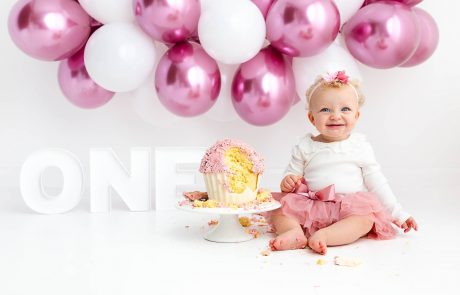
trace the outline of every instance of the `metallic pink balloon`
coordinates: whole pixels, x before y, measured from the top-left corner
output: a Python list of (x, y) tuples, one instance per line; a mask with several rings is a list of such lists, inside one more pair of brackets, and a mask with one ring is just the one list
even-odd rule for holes
[(136, 19), (142, 29), (152, 37), (153, 39), (167, 43), (176, 43), (183, 41), (192, 36), (197, 27), (199, 18), (201, 14), (201, 9), (200, 0), (134, 0), (133, 2)]
[(261, 12), (264, 17), (265, 19), (271, 6), (275, 0), (252, 0), (253, 3), (259, 8)]
[(101, 27), (103, 24), (96, 20), (97, 19), (91, 18), (91, 20), (90, 24), (91, 28), (97, 27)]
[(75, 105), (82, 108), (89, 109), (100, 107), (109, 101), (113, 97), (115, 93), (105, 89), (96, 84), (89, 76), (84, 64), (84, 47), (81, 50), (67, 60), (61, 61), (59, 66), (58, 75), (58, 79), (60, 87), (63, 93), (70, 102)]
[[(301, 99), (296, 90), (294, 96), (294, 97), (292, 105), (294, 105), (301, 101)], [(293, 57), (289, 56), (284, 56), (285, 58), (288, 62), (290, 67), (292, 68)], [(294, 80), (295, 82), (295, 79)]]
[[(409, 6), (414, 6), (418, 4), (424, 0), (393, 0), (391, 1), (396, 1)], [(389, 1), (387, 0), (366, 0), (364, 3), (364, 5), (368, 5), (376, 2)]]
[(263, 49), (254, 57), (250, 60), (240, 65), (233, 80), (232, 87), (232, 100), (234, 108), (242, 119), (251, 124), (259, 126), (269, 125), (275, 123), (285, 116), (290, 109), (295, 99), (295, 94), (294, 75), (290, 64), (282, 54), (269, 46)]
[(8, 23), (9, 32), (12, 39), (17, 46), (28, 55), (41, 60), (51, 61), (62, 60), (71, 56), (77, 52), (86, 42), (90, 33), (90, 25), (91, 19), (83, 9), (77, 2), (69, 0), (21, 0), (15, 4), (10, 13)]
[(319, 53), (328, 47), (335, 39), (339, 31), (340, 23), (340, 18), (338, 10), (336, 6), (332, 0), (277, 0), (271, 7), (266, 18), (267, 32), (267, 39), (272, 43), (270, 44), (284, 54), (295, 57), (299, 56), (303, 57), (312, 56)]
[(377, 2), (366, 6), (362, 8), (343, 26), (342, 31), (345, 38), (346, 45), (353, 57), (365, 64), (371, 67), (384, 69), (399, 66), (410, 58), (415, 51), (420, 41), (420, 28), (415, 14), (409, 6), (392, 1), (390, 2)]
[(421, 39), (419, 44), (415, 52), (408, 61), (401, 65), (401, 67), (408, 67), (417, 65), (425, 61), (432, 55), (436, 48), (439, 40), (439, 33), (437, 25), (435, 21), (431, 15), (425, 11), (417, 7), (414, 7), (413, 10), (417, 16), (419, 23), (421, 31)]
[(158, 96), (161, 102), (168, 110), (177, 115), (187, 117), (197, 116), (209, 110), (215, 103), (220, 91), (221, 83), (220, 71), (217, 64), (203, 49), (199, 44), (186, 42), (182, 42), (177, 44), (166, 52), (160, 60), (156, 70), (155, 85)]

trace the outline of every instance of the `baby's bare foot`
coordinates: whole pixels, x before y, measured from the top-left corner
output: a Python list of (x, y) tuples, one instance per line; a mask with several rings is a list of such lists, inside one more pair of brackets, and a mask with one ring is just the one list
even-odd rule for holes
[(325, 255), (327, 251), (327, 238), (325, 234), (326, 233), (319, 231), (315, 232), (308, 240), (308, 246), (314, 251), (320, 254)]
[(299, 227), (299, 229), (295, 228), (283, 233), (279, 235), (274, 239), (269, 242), (270, 249), (274, 251), (287, 250), (302, 249), (306, 247), (308, 241), (303, 232)]

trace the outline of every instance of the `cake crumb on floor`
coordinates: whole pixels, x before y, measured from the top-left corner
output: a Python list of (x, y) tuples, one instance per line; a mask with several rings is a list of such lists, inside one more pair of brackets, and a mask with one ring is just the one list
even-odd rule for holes
[(325, 265), (327, 263), (326, 260), (322, 259), (318, 259), (316, 262), (317, 265)]
[(268, 249), (266, 249), (264, 250), (260, 253), (262, 256), (269, 256), (271, 252), (272, 251)]
[(209, 221), (208, 224), (209, 226), (213, 226), (218, 224), (220, 222), (217, 220), (213, 219)]
[(362, 261), (358, 259), (353, 258), (349, 258), (337, 256), (336, 255), (334, 259), (334, 263), (335, 265), (351, 267), (355, 267), (363, 263), (362, 262)]

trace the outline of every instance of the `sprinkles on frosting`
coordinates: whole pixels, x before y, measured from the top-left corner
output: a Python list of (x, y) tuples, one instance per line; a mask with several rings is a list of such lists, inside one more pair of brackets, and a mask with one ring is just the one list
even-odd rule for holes
[(265, 168), (264, 164), (263, 159), (253, 148), (246, 144), (238, 140), (232, 139), (224, 139), (218, 141), (211, 147), (207, 150), (201, 162), (199, 171), (202, 173), (225, 173), (229, 172), (230, 168), (225, 164), (224, 157), (226, 151), (231, 148), (238, 147), (243, 153), (247, 154), (253, 163), (252, 173), (261, 174)]

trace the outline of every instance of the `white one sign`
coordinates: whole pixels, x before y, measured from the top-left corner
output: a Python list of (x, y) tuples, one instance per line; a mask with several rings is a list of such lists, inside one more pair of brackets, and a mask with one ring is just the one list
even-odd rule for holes
[[(81, 200), (84, 187), (84, 176), (82, 164), (74, 154), (66, 150), (60, 149), (46, 149), (35, 152), (28, 157), (22, 167), (20, 178), (20, 188), (22, 196), (27, 206), (38, 213), (47, 214), (63, 213), (71, 210), (77, 206)], [(131, 211), (147, 211), (151, 209), (151, 197), (153, 190), (151, 184), (152, 176), (150, 149), (141, 147), (130, 149), (130, 165), (127, 169), (111, 148), (90, 149), (90, 175), (89, 179), (90, 199), (90, 212), (109, 212), (112, 206), (113, 191), (117, 194)], [(199, 162), (204, 153), (205, 148), (157, 148), (155, 155), (155, 210), (162, 210), (172, 209), (182, 191), (200, 189), (199, 185), (203, 186), (201, 178), (197, 177)], [(58, 195), (51, 195), (46, 192), (43, 177), (47, 168), (54, 168), (60, 171), (63, 179), (62, 188)]]

